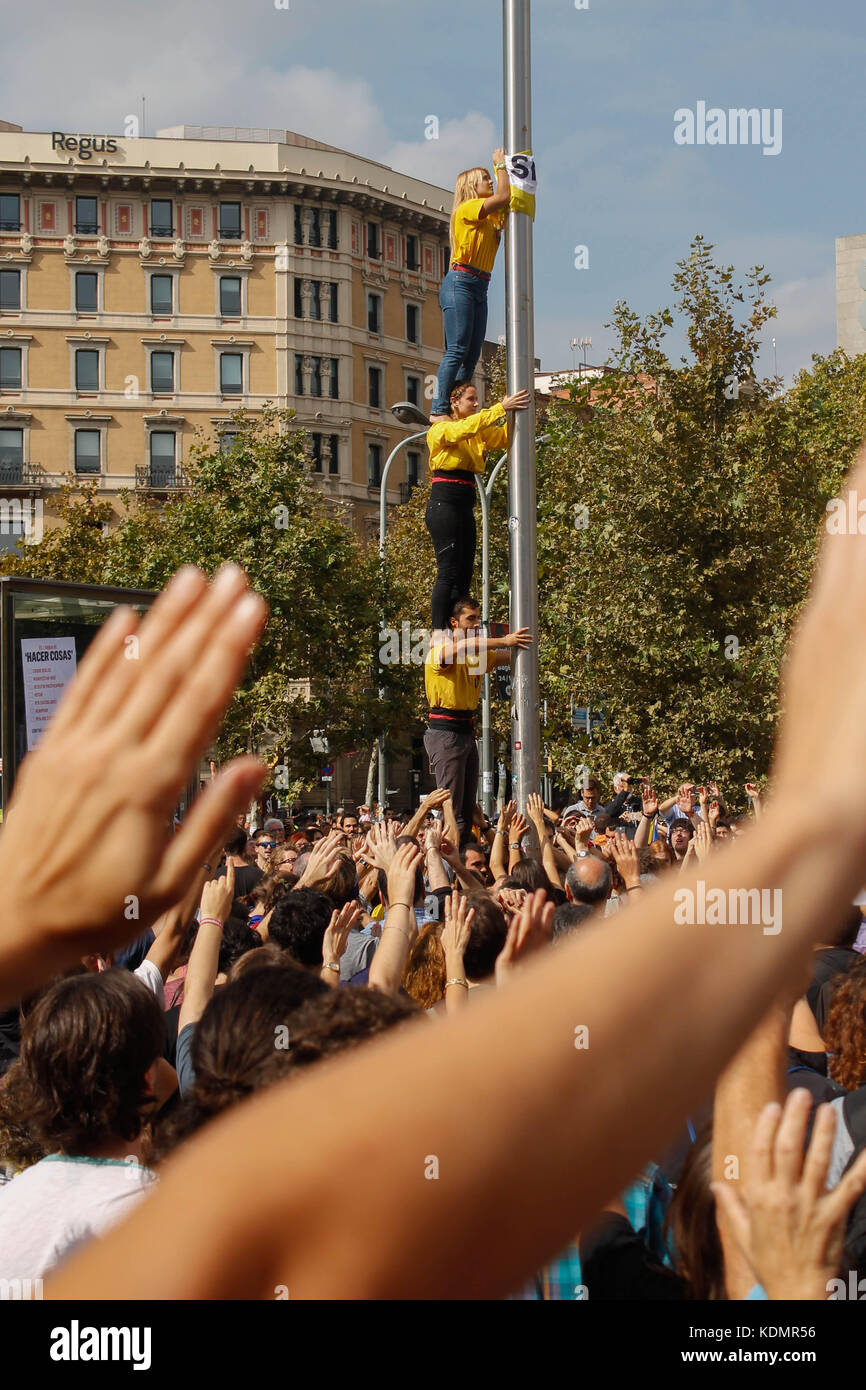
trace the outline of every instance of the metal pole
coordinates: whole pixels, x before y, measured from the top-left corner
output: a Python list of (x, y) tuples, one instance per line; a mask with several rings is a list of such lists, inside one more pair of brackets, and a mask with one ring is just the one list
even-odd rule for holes
[[(540, 762), (536, 505), (533, 291), (533, 224), (529, 215), (512, 211), (507, 221), (506, 256), (507, 389), (510, 394), (522, 388), (530, 391), (530, 409), (514, 413), (509, 461), (509, 521), (512, 628), (528, 627), (534, 638), (532, 646), (516, 653), (512, 708), (513, 761), (517, 804), (525, 814), (528, 794), (540, 790)], [(531, 67), (530, 0), (503, 0), (504, 58), (504, 138), (509, 155), (531, 150)]]
[[(489, 672), (485, 672), (482, 683), (481, 710), (481, 804), (487, 818), (492, 817), (493, 797), (492, 742), (491, 715), (491, 678)], [(485, 637), (490, 637), (490, 599), (489, 534), (489, 491), (480, 477), (476, 475), (476, 483), (481, 509), (482, 535), (482, 589), (481, 612), (482, 632)]]
[[(387, 481), (391, 467), (401, 450), (412, 442), (426, 437), (426, 430), (407, 437), (399, 442), (392, 451), (387, 460), (380, 481), (379, 551), (380, 564), (385, 560), (385, 543), (387, 523)], [(385, 737), (384, 732), (379, 735), (378, 774), (378, 800), (380, 808), (380, 814), (384, 815), (384, 810), (387, 792), (387, 771), (385, 759)], [(379, 698), (383, 703), (385, 699), (384, 687), (379, 687)], [(384, 628), (384, 614), (381, 624)]]

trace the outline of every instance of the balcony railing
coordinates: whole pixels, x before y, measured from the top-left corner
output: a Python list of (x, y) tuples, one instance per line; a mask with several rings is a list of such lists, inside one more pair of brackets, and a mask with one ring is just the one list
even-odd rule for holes
[(45, 470), (39, 465), (34, 463), (14, 462), (0, 462), (0, 487), (7, 489), (11, 487), (31, 488), (44, 486), (46, 479)]
[(136, 488), (140, 490), (158, 492), (176, 491), (186, 489), (189, 485), (189, 481), (180, 463), (173, 465), (152, 465), (136, 468)]

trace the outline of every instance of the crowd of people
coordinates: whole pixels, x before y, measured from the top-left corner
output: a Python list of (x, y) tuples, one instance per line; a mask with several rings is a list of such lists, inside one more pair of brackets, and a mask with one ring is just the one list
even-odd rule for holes
[[(121, 607), (98, 633), (37, 749), (23, 761), (0, 838), (0, 1165), (0, 1288), (35, 1286), (55, 1298), (499, 1297), (521, 1299), (820, 1299), (851, 1296), (866, 1268), (866, 935), (860, 906), (866, 847), (866, 796), (849, 776), (865, 752), (866, 657), (859, 637), (866, 614), (866, 555), (857, 536), (827, 537), (815, 585), (787, 658), (782, 725), (766, 787), (748, 784), (745, 799), (712, 782), (664, 789), (620, 771), (610, 785), (590, 776), (560, 812), (533, 795), (487, 819), (480, 807), (440, 786), (408, 818), (345, 807), (334, 817), (248, 819), (267, 772), (254, 757), (221, 768), (178, 825), (172, 815), (189, 769), (207, 750), (267, 615), (236, 565), (208, 580), (191, 567), (175, 575), (145, 619)], [(770, 933), (759, 913), (678, 915), (678, 900), (755, 902), (779, 894), (784, 912)], [(851, 802), (844, 822), (804, 816), (803, 791), (830, 804), (844, 782)], [(866, 486), (866, 456), (849, 484)]]

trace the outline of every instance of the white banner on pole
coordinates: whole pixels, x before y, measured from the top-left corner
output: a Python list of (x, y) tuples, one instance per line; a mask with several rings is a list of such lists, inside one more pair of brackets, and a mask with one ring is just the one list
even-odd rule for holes
[(35, 748), (53, 716), (68, 684), (76, 673), (76, 650), (74, 637), (46, 637), (42, 638), (21, 638), (21, 644), (27, 743), (28, 752)]

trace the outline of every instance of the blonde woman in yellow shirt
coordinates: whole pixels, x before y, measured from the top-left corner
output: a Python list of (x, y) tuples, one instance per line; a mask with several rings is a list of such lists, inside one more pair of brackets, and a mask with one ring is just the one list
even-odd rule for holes
[(456, 182), (451, 225), (451, 267), (440, 287), (440, 305), (443, 313), (445, 353), (440, 366), (431, 414), (432, 422), (449, 419), (451, 393), (455, 385), (471, 382), (479, 359), (487, 325), (487, 292), (510, 201), (510, 188), (505, 163), (505, 151), (500, 148), (494, 151), (493, 159), (497, 182), (496, 190), (487, 169), (478, 167), (461, 173)]
[(432, 481), (425, 519), (433, 543), (437, 564), (437, 576), (431, 597), (433, 631), (448, 629), (455, 601), (466, 596), (470, 591), (476, 548), (476, 526), (474, 512), (476, 493), (475, 475), (483, 475), (487, 452), (504, 450), (508, 443), (507, 412), (526, 409), (530, 400), (528, 390), (520, 391), (485, 410), (480, 410), (476, 389), (468, 382), (452, 389), (450, 416), (432, 425), (427, 435)]

